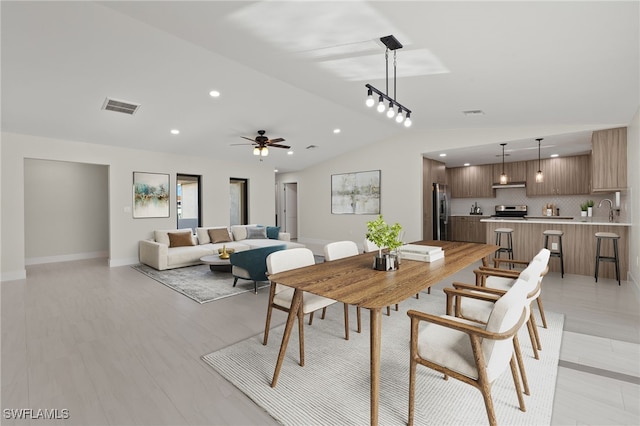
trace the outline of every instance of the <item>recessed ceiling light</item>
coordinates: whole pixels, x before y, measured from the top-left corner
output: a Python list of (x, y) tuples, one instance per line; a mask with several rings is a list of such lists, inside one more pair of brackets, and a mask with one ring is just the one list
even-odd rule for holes
[(288, 155), (292, 155), (295, 153), (291, 150), (290, 150), (288, 151), (287, 152)]
[(278, 171), (278, 169), (274, 169), (274, 172), (277, 173)]
[(470, 166), (470, 163), (464, 163), (464, 166)]
[(337, 128), (336, 127), (333, 131), (334, 134), (337, 134), (341, 132), (341, 129)]
[(220, 96), (220, 92), (216, 90), (213, 90), (209, 92), (209, 95), (212, 97), (218, 97)]
[(447, 154), (446, 153), (442, 153), (438, 155), (441, 157), (446, 157)]
[(181, 132), (177, 129), (172, 129), (170, 132), (175, 135), (179, 134)]
[(466, 110), (468, 111), (463, 111), (463, 114), (466, 116), (475, 116), (484, 115), (484, 112), (481, 110)]
[(551, 158), (555, 158), (559, 156), (559, 154), (551, 154), (550, 156)]

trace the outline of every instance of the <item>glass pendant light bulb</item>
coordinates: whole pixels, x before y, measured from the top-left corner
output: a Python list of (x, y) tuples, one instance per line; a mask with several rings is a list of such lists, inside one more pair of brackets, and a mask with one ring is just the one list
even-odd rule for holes
[(504, 173), (503, 172), (500, 176), (500, 184), (506, 184), (507, 182), (507, 175)]
[(410, 118), (410, 113), (407, 113), (404, 122), (404, 126), (406, 127), (410, 127), (412, 124), (412, 122)]
[(255, 147), (253, 150), (253, 155), (258, 156), (260, 155), (260, 149), (259, 147)]
[(395, 121), (398, 123), (402, 123), (404, 120), (404, 116), (402, 114), (402, 108), (399, 108), (398, 111), (398, 115), (397, 113)]
[(268, 156), (269, 152), (267, 147), (263, 147), (261, 150), (260, 155), (265, 157)]
[(538, 170), (536, 174), (536, 179), (535, 177), (536, 183), (542, 183), (543, 181), (543, 174), (541, 170)]
[(365, 103), (367, 107), (371, 107), (373, 106), (375, 102), (373, 97), (372, 95), (372, 91), (370, 88), (368, 91), (368, 95)]
[(384, 104), (382, 96), (380, 96), (379, 101), (377, 108), (377, 111), (381, 113), (385, 111), (386, 108)]
[(393, 118), (395, 115), (395, 111), (393, 107), (393, 103), (391, 101), (389, 104), (389, 109), (387, 110), (387, 114), (386, 114), (388, 118)]

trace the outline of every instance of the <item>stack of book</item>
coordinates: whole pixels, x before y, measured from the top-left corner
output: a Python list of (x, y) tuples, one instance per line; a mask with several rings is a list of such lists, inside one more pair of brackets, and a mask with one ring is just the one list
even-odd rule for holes
[(404, 259), (420, 261), (427, 262), (432, 262), (444, 258), (444, 252), (441, 247), (421, 245), (410, 244), (406, 244), (398, 249), (401, 254), (401, 258)]

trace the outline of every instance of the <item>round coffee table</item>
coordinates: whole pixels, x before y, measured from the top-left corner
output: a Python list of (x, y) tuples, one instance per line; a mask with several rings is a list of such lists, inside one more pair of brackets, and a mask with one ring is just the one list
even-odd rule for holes
[(230, 259), (221, 259), (218, 255), (208, 255), (200, 258), (200, 261), (205, 264), (208, 264), (212, 272), (213, 271), (222, 271), (229, 272), (231, 269)]

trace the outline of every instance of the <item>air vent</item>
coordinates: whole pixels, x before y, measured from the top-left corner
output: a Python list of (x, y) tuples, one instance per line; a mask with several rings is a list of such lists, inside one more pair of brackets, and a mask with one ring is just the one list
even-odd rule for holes
[(463, 114), (466, 116), (475, 116), (484, 115), (484, 112), (481, 110), (466, 110), (468, 111), (463, 111)]
[(140, 106), (140, 104), (136, 104), (131, 102), (109, 98), (106, 98), (103, 104), (102, 109), (126, 114), (131, 115), (135, 114)]

